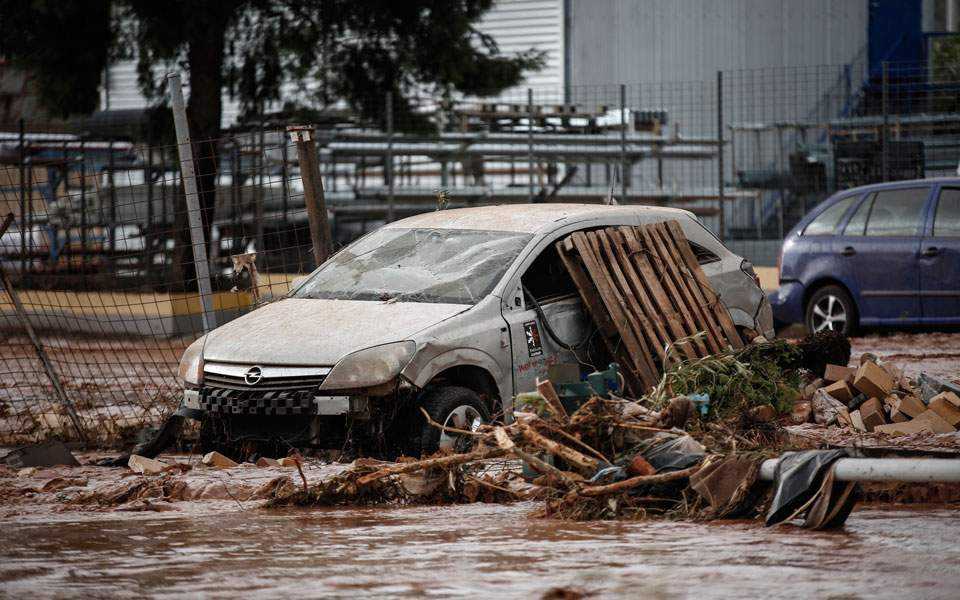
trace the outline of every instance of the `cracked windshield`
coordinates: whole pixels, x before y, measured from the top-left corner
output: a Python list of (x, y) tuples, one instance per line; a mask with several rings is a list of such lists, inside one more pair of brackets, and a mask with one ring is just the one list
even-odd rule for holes
[(474, 304), (490, 292), (529, 240), (531, 235), (506, 232), (451, 229), (407, 228), (386, 228), (371, 233), (340, 252), (293, 294), (298, 298), (346, 299), (462, 304)]

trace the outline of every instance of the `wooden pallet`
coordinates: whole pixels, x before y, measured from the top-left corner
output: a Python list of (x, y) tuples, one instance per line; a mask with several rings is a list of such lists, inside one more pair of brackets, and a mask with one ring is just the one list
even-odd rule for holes
[(627, 386), (633, 395), (642, 395), (658, 382), (663, 368), (668, 362), (667, 349), (673, 342), (702, 332), (703, 336), (688, 344), (682, 344), (676, 348), (684, 358), (699, 358), (731, 347), (740, 348), (743, 343), (726, 308), (710, 285), (677, 221), (649, 225), (610, 227), (574, 233), (557, 242), (556, 247), (573, 281), (611, 356), (621, 365)]

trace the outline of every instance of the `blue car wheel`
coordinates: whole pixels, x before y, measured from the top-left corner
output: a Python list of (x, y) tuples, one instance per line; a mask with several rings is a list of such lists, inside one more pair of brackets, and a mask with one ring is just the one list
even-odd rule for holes
[(819, 289), (815, 292), (807, 303), (805, 324), (810, 332), (832, 331), (842, 333), (846, 335), (852, 335), (857, 328), (857, 319), (856, 308), (848, 293), (842, 287), (831, 285)]

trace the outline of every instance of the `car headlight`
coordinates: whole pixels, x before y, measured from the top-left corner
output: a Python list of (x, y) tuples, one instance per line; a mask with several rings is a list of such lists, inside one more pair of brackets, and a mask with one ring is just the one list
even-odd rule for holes
[(185, 351), (179, 363), (178, 374), (180, 381), (186, 384), (200, 385), (203, 377), (203, 363), (202, 352), (205, 338), (201, 337), (190, 345)]
[(348, 355), (339, 361), (326, 377), (321, 385), (319, 390), (349, 389), (376, 386), (387, 382), (396, 377), (414, 356), (416, 345), (414, 341), (403, 341), (367, 348)]

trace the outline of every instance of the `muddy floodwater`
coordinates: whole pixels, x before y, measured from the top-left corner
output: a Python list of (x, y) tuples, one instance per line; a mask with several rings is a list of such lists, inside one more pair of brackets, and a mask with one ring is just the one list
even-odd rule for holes
[(755, 523), (608, 522), (572, 523), (530, 518), (534, 504), (475, 505), (386, 509), (238, 510), (190, 515), (57, 515), (56, 519), (4, 521), (0, 554), (0, 595), (12, 597), (194, 596), (231, 597), (299, 597), (412, 596), (537, 597), (558, 586), (597, 595), (660, 598), (762, 597), (843, 598), (957, 598), (960, 588), (960, 510), (860, 508), (839, 533), (810, 532), (789, 526), (769, 530)]

